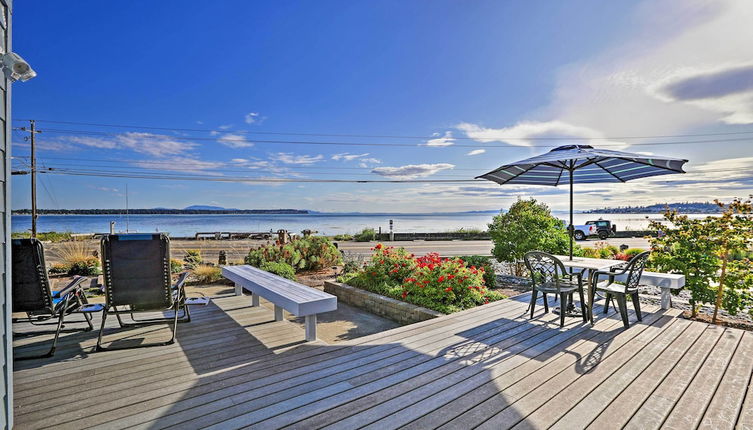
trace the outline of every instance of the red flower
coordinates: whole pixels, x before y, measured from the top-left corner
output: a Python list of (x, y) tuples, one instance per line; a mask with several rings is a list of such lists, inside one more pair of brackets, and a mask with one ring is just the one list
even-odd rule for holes
[(375, 249), (382, 249), (382, 244), (380, 243), (381, 244), (377, 244), (375, 247)]
[(453, 275), (448, 275), (447, 278), (449, 280), (453, 279), (454, 278), (456, 277)]
[(407, 296), (408, 295), (407, 291), (403, 291), (402, 296), (402, 297), (404, 300)]
[(452, 287), (448, 287), (443, 291), (447, 292), (451, 292), (452, 291)]
[(438, 282), (443, 282), (445, 280), (444, 276), (440, 276), (438, 279)]

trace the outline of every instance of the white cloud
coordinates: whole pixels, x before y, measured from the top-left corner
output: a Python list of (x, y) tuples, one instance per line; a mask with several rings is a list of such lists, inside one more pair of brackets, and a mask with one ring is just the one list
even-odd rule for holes
[(347, 153), (341, 153), (332, 155), (331, 158), (333, 160), (339, 160), (352, 161), (352, 160), (368, 156), (369, 154), (370, 153), (356, 154), (352, 154), (345, 152)]
[(228, 133), (221, 136), (218, 140), (220, 143), (231, 148), (237, 149), (242, 148), (247, 148), (255, 145), (251, 142), (247, 141), (244, 135), (239, 133)]
[(241, 158), (235, 158), (231, 160), (234, 163), (245, 163), (249, 161), (249, 160)]
[(674, 74), (660, 81), (656, 85), (648, 87), (649, 93), (666, 102), (681, 102), (721, 114), (721, 120), (728, 124), (753, 124), (753, 63), (744, 63), (718, 66), (708, 69), (699, 69), (691, 68), (679, 70)]
[(484, 149), (474, 149), (476, 150), (471, 150), (471, 151), (466, 154), (470, 156), (479, 155), (484, 153), (487, 151)]
[[(453, 145), (456, 142), (452, 135), (452, 131), (447, 131), (444, 136), (434, 138), (426, 141), (425, 146), (438, 147), (444, 147)], [(437, 132), (434, 134), (438, 136)]]
[(248, 124), (260, 124), (267, 118), (262, 116), (257, 112), (251, 112), (245, 115), (245, 122)]
[[(500, 128), (489, 128), (466, 122), (458, 124), (457, 128), (465, 132), (467, 136), (477, 141), (486, 143), (496, 141), (515, 146), (531, 146), (536, 142), (535, 138), (550, 138), (543, 143), (561, 144), (571, 143), (575, 140), (583, 140), (600, 139), (597, 143), (615, 148), (620, 148), (628, 146), (622, 142), (606, 141), (603, 134), (599, 131), (586, 127), (572, 124), (558, 120), (544, 122), (530, 121), (523, 121), (513, 126)], [(561, 142), (554, 138), (562, 138)]]
[(116, 188), (107, 187), (101, 186), (88, 186), (88, 188), (93, 189), (99, 191), (111, 193), (117, 193), (120, 191)]
[(430, 176), (444, 170), (455, 168), (454, 164), (442, 163), (437, 164), (414, 164), (395, 167), (379, 167), (372, 169), (372, 173), (386, 177), (398, 179), (410, 179)]
[(174, 155), (183, 154), (199, 146), (195, 143), (177, 140), (171, 136), (139, 132), (127, 132), (114, 137), (102, 138), (97, 138), (85, 136), (73, 136), (61, 138), (62, 141), (84, 146), (101, 149), (129, 149), (139, 153), (151, 155), (157, 157), (164, 157)]
[(232, 124), (224, 124), (226, 125), (221, 125), (217, 127), (218, 129), (223, 130), (230, 130), (228, 129), (232, 128)]
[(224, 167), (225, 163), (217, 161), (210, 161), (202, 160), (189, 156), (176, 156), (165, 158), (158, 161), (143, 160), (130, 162), (132, 165), (146, 169), (180, 172), (189, 172), (193, 174), (205, 174), (222, 175), (222, 172), (207, 172), (210, 170), (215, 170)]
[(370, 157), (368, 158), (363, 158), (359, 160), (359, 167), (364, 168), (368, 168), (370, 164), (371, 165), (377, 164), (381, 164), (382, 161), (376, 158)]
[(276, 160), (286, 164), (306, 165), (313, 164), (320, 161), (324, 158), (321, 154), (315, 156), (307, 155), (295, 155), (291, 153), (284, 153), (280, 152), (272, 155)]

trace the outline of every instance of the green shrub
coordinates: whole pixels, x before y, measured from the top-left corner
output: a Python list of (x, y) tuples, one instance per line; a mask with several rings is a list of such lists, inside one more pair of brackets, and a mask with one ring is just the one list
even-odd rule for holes
[(69, 271), (70, 267), (70, 265), (63, 263), (54, 263), (50, 268), (48, 272), (51, 274), (65, 274)]
[(473, 255), (475, 256), (464, 256), (458, 257), (465, 262), (468, 267), (475, 267), (477, 268), (482, 267), (484, 270), (484, 274), (483, 276), (485, 285), (489, 288), (494, 288), (496, 284), (496, 274), (492, 262), (491, 257), (481, 256)]
[(170, 267), (171, 273), (179, 273), (183, 271), (184, 269), (184, 262), (180, 260), (176, 259), (170, 259)]
[(196, 280), (200, 283), (204, 284), (209, 283), (213, 283), (221, 279), (221, 269), (218, 267), (206, 265), (198, 265), (192, 269), (192, 273)]
[(300, 238), (284, 245), (267, 245), (251, 250), (245, 259), (246, 263), (259, 268), (263, 262), (284, 262), (293, 267), (297, 272), (307, 270), (319, 270), (326, 267), (342, 264), (342, 257), (340, 252), (328, 238), (321, 236), (311, 236), (307, 238)]
[(627, 259), (631, 259), (636, 256), (646, 251), (646, 250), (639, 248), (630, 248), (626, 250), (625, 249), (624, 254), (629, 258)]
[(339, 241), (348, 241), (353, 240), (353, 235), (347, 234), (338, 234), (333, 237), (334, 240)]
[(286, 263), (282, 262), (264, 262), (260, 265), (260, 269), (291, 280), (296, 281), (295, 270), (292, 266)]
[(510, 207), (509, 211), (495, 216), (489, 227), (489, 233), (494, 243), (492, 253), (498, 261), (514, 263), (515, 275), (521, 276), (524, 272), (522, 260), (525, 253), (535, 250), (556, 254), (565, 254), (569, 252), (569, 237), (566, 229), (562, 222), (552, 215), (549, 208), (544, 203), (539, 203), (534, 199), (528, 200), (519, 200)]
[(83, 276), (88, 276), (97, 275), (99, 272), (100, 261), (95, 257), (87, 257), (87, 258), (71, 262), (68, 268), (67, 275), (72, 276), (76, 275)]
[[(37, 239), (41, 241), (59, 242), (72, 240), (72, 232), (57, 232), (54, 231), (50, 232), (37, 232)], [(12, 234), (12, 238), (31, 238), (31, 232), (16, 232)]]
[(374, 253), (363, 269), (340, 276), (338, 280), (353, 286), (420, 306), (446, 313), (454, 312), (504, 298), (501, 294), (487, 290), (484, 279), (486, 270), (482, 267), (472, 267), (461, 258), (442, 259), (435, 252), (422, 257), (416, 257), (401, 248), (385, 247), (378, 243), (373, 249)]
[(364, 228), (362, 231), (354, 236), (354, 240), (358, 242), (366, 242), (375, 240), (376, 236), (376, 231), (372, 228)]
[(185, 255), (183, 259), (185, 267), (188, 269), (194, 269), (202, 263), (201, 251), (196, 249), (190, 249), (185, 251)]

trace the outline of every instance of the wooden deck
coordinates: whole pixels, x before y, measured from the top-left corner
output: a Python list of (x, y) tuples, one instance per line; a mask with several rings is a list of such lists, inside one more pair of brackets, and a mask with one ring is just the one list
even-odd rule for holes
[[(559, 329), (557, 317), (537, 306), (538, 319), (528, 320), (524, 296), (338, 344), (302, 343), (303, 330), (288, 321), (274, 322), (271, 309), (249, 307), (249, 297), (224, 297), (194, 311), (194, 321), (179, 327), (177, 344), (171, 346), (90, 354), (97, 333), (66, 333), (54, 359), (15, 362), (15, 427), (70, 429), (95, 428), (281, 428), (302, 429), (403, 428), (420, 429), (629, 428), (633, 429), (666, 428), (753, 429), (753, 332), (721, 328), (677, 318), (677, 311), (647, 307), (643, 321), (625, 330), (616, 315), (600, 316), (593, 328), (572, 317), (564, 329)], [(168, 328), (156, 326), (128, 331), (129, 341), (168, 335)], [(17, 355), (41, 350), (42, 336), (16, 339)]]

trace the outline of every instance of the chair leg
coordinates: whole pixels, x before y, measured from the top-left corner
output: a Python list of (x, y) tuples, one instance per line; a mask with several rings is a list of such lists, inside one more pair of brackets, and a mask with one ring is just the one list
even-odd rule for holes
[(535, 303), (537, 298), (538, 291), (534, 288), (532, 292), (532, 294), (530, 306), (530, 318), (533, 318), (534, 316)]
[(584, 322), (588, 321), (589, 320), (589, 316), (588, 316), (586, 304), (584, 298), (584, 293), (581, 287), (580, 289), (579, 287), (578, 291), (581, 307), (582, 317)]
[(546, 313), (548, 313), (549, 312), (548, 301), (546, 293), (542, 292), (542, 298), (544, 306), (545, 312)]
[(640, 307), (640, 303), (638, 293), (637, 291), (631, 294), (633, 304), (637, 317), (637, 321), (642, 321), (642, 317)]
[(612, 295), (610, 293), (606, 293), (604, 300), (604, 308), (603, 313), (606, 314), (608, 313), (609, 303), (611, 299)]
[(622, 294), (617, 294), (616, 297), (618, 303), (620, 315), (621, 315), (623, 323), (626, 328), (629, 327), (629, 323), (628, 316), (626, 301), (626, 296)]
[(566, 293), (561, 293), (560, 296), (560, 327), (564, 327), (565, 315), (567, 312), (567, 308), (568, 300), (567, 298), (568, 294)]
[(102, 351), (104, 350), (101, 345), (104, 330), (107, 316), (108, 314), (108, 310), (109, 310), (106, 306), (103, 311), (101, 324), (97, 342), (95, 349), (95, 352)]

